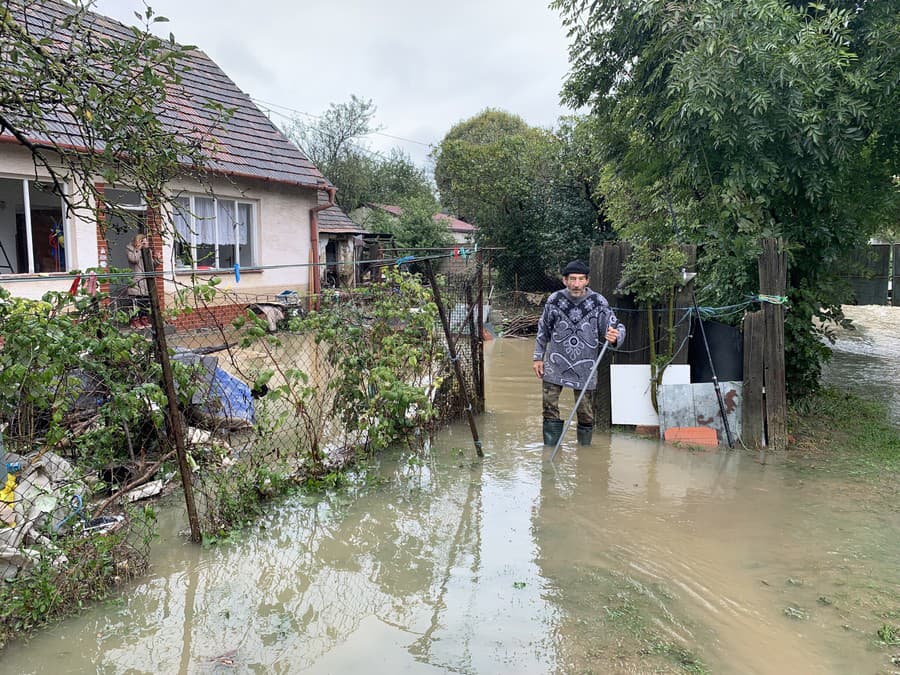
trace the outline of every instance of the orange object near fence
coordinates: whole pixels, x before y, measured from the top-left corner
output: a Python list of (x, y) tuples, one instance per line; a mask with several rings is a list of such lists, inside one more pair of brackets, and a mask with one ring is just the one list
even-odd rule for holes
[(710, 446), (714, 447), (719, 445), (718, 437), (716, 430), (710, 427), (670, 427), (664, 433), (664, 438), (666, 442), (681, 443), (691, 445)]

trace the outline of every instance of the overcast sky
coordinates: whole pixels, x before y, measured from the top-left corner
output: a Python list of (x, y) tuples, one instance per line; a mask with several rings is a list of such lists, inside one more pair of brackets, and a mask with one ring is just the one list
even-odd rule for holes
[[(423, 166), (431, 144), (437, 144), (452, 125), (492, 106), (520, 115), (530, 125), (549, 127), (566, 111), (559, 105), (559, 92), (567, 67), (567, 43), (558, 15), (547, 7), (549, 0), (331, 0), (324, 2), (284, 0), (148, 0), (155, 12), (170, 19), (163, 32), (172, 32), (181, 44), (194, 44), (208, 54), (260, 107), (273, 109), (270, 118), (281, 127), (292, 110), (319, 116), (332, 103), (347, 102), (352, 94), (374, 102), (381, 135), (372, 136), (368, 147), (381, 152), (397, 145)], [(144, 8), (139, 0), (98, 0), (95, 10), (129, 24), (137, 23), (133, 13)], [(399, 141), (389, 135), (418, 142)]]

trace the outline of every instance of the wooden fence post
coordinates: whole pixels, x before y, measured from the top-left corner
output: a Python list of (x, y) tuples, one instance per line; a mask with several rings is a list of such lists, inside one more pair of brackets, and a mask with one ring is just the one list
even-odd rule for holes
[(764, 312), (760, 310), (745, 315), (743, 325), (743, 361), (742, 422), (741, 437), (744, 444), (750, 448), (759, 449), (765, 445), (765, 408), (763, 388), (765, 321)]
[(891, 294), (891, 304), (896, 307), (900, 305), (900, 243), (895, 243), (892, 248), (893, 266), (893, 270)]
[[(163, 376), (164, 389), (167, 399), (167, 415), (169, 438), (175, 444), (191, 535), (191, 542), (200, 543), (202, 538), (193, 490), (191, 469), (188, 460), (181, 414), (178, 404), (173, 372), (170, 361), (157, 283), (157, 274), (146, 278), (150, 301), (152, 331)], [(150, 249), (145, 247), (141, 252), (144, 269), (148, 271), (157, 271)]]
[[(787, 449), (787, 414), (784, 347), (784, 306), (777, 302), (763, 302), (764, 328), (763, 385), (764, 389), (767, 448), (775, 451)], [(762, 253), (759, 259), (760, 295), (784, 296), (786, 287), (786, 259), (781, 240), (767, 238), (762, 240)]]

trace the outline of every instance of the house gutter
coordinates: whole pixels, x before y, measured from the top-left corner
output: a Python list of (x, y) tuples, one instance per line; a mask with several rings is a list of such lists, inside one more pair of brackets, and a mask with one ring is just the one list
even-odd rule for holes
[(319, 237), (318, 220), (318, 213), (335, 205), (334, 198), (337, 188), (333, 186), (324, 186), (318, 189), (324, 189), (328, 196), (328, 203), (314, 206), (310, 210), (310, 274), (309, 287), (312, 292), (310, 298), (310, 309), (318, 306), (319, 294), (321, 290), (321, 280), (319, 270), (319, 254), (318, 241)]

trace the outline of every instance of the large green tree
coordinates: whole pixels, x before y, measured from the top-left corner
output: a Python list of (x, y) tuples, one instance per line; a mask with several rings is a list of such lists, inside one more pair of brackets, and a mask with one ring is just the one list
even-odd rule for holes
[(499, 248), (493, 258), (505, 285), (530, 290), (542, 289), (553, 281), (566, 259), (587, 256), (591, 244), (602, 237), (604, 223), (583, 177), (577, 174), (571, 158), (575, 128), (565, 124), (557, 134), (528, 126), (521, 118), (502, 111), (488, 109), (454, 126), (446, 135), (435, 152), (435, 178), (444, 207), (477, 226), (477, 239), (481, 245)]
[(386, 156), (379, 159), (374, 166), (369, 190), (365, 201), (386, 204), (399, 204), (406, 200), (419, 200), (435, 202), (435, 194), (431, 179), (424, 169), (416, 165), (406, 153), (394, 147)]
[[(562, 93), (572, 106), (589, 106), (597, 145), (597, 172), (615, 224), (630, 237), (660, 240), (667, 237), (701, 245), (701, 277), (708, 301), (730, 304), (758, 290), (754, 266), (760, 236), (783, 236), (790, 256), (788, 291), (791, 302), (786, 331), (789, 394), (799, 396), (817, 387), (821, 361), (829, 354), (813, 319), (838, 320), (843, 299), (839, 265), (845, 254), (898, 217), (897, 164), (900, 127), (900, 15), (896, 1), (786, 2), (782, 0), (683, 0), (674, 3), (667, 0), (555, 0), (571, 35), (571, 71)], [(671, 212), (676, 212), (677, 232), (671, 225)]]

